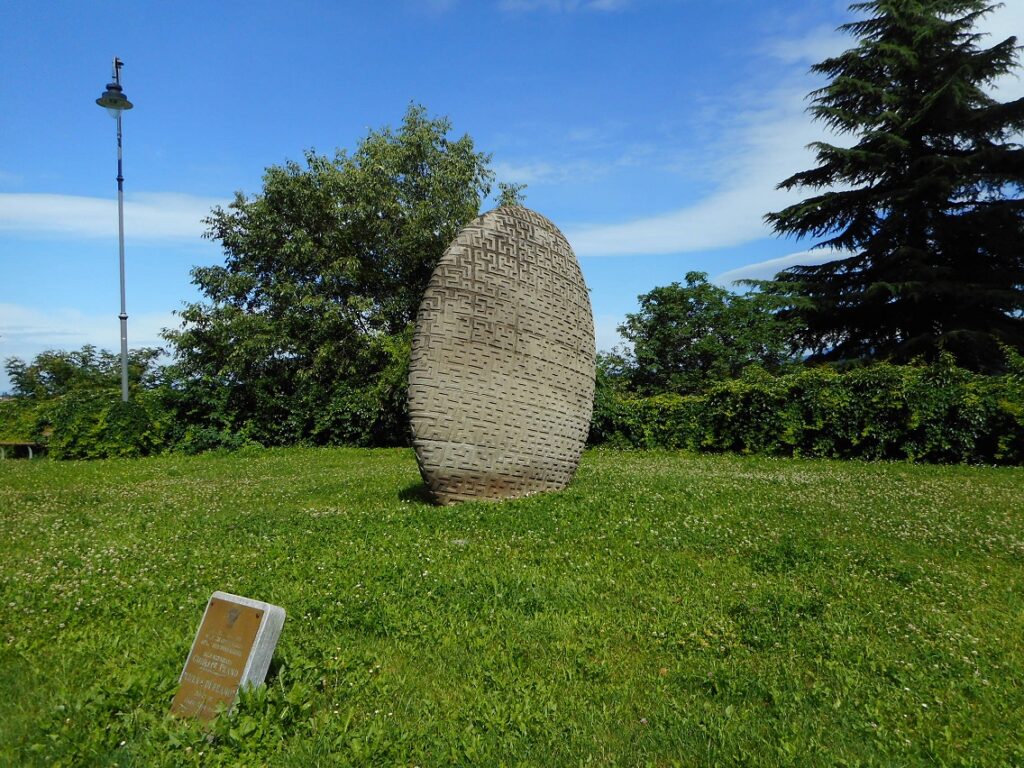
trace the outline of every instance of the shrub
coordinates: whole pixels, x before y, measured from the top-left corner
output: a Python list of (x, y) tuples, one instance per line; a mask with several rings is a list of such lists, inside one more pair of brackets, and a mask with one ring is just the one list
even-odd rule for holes
[(117, 393), (75, 390), (47, 402), (42, 418), (52, 430), (48, 443), (50, 456), (60, 459), (89, 459), (119, 457), (135, 457), (160, 453), (168, 444), (171, 417), (155, 391), (141, 391), (134, 393), (131, 401), (123, 402)]
[(930, 365), (899, 366), (881, 363), (841, 373), (826, 367), (808, 368), (793, 374), (773, 377), (760, 369), (749, 369), (740, 379), (715, 384), (701, 394), (691, 396), (663, 395), (640, 397), (599, 386), (590, 434), (591, 443), (622, 447), (657, 447), (789, 456), (871, 459), (903, 459), (932, 462), (1024, 463), (1024, 358), (1009, 351), (1010, 373), (1002, 376), (985, 376), (957, 368), (949, 355)]
[(189, 455), (193, 455), (216, 450), (235, 450), (246, 444), (246, 440), (240, 435), (231, 432), (225, 429), (217, 429), (216, 427), (199, 425), (188, 425), (174, 445), (175, 450)]
[(29, 398), (14, 397), (0, 401), (0, 441), (40, 441), (41, 435), (37, 410), (37, 403)]

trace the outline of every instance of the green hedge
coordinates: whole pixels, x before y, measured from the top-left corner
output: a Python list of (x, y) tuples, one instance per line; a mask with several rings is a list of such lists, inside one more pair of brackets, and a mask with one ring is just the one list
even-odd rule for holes
[[(1009, 352), (1010, 372), (1001, 376), (985, 376), (958, 369), (948, 356), (929, 366), (873, 365), (841, 373), (825, 366), (776, 377), (757, 369), (748, 371), (741, 379), (720, 383), (699, 395), (638, 397), (618, 392), (601, 381), (596, 395), (590, 442), (625, 448), (662, 448), (788, 456), (910, 460), (931, 462), (1024, 464), (1024, 358)], [(47, 441), (52, 458), (77, 459), (144, 456), (173, 448), (187, 452), (240, 447), (252, 438), (211, 424), (183, 421), (160, 389), (137, 391), (129, 403), (122, 403), (116, 392), (73, 390), (53, 398), (20, 397), (0, 403), (0, 438)], [(316, 427), (332, 433), (332, 440), (374, 444), (382, 433), (394, 434), (404, 406), (404, 380), (395, 375), (335, 403), (338, 413), (328, 409)], [(331, 417), (360, 429), (339, 435)]]
[(17, 397), (0, 401), (0, 441), (12, 441), (39, 442), (41, 438), (35, 403), (31, 398)]
[(46, 444), (50, 457), (60, 459), (89, 459), (119, 457), (136, 457), (159, 453), (171, 444), (172, 415), (163, 405), (158, 394), (148, 389), (133, 393), (131, 402), (121, 402), (119, 392), (102, 390), (73, 390), (52, 398), (18, 397), (0, 403), (0, 439), (32, 441)]
[(47, 443), (50, 456), (59, 459), (89, 459), (119, 457), (136, 457), (160, 453), (169, 445), (171, 429), (171, 414), (162, 405), (158, 393), (147, 389), (133, 394), (130, 402), (123, 402), (117, 392), (73, 391), (40, 403), (37, 410), (38, 423), (50, 433)]
[(597, 393), (590, 442), (620, 447), (665, 448), (789, 456), (876, 459), (902, 459), (946, 463), (1024, 463), (1024, 365), (1021, 358), (1011, 353), (1011, 372), (1002, 376), (985, 376), (958, 369), (948, 356), (929, 366), (902, 366), (878, 364), (841, 373), (825, 366), (775, 378), (756, 369), (738, 380), (719, 383), (700, 395), (684, 396), (666, 394), (643, 398), (603, 389)]

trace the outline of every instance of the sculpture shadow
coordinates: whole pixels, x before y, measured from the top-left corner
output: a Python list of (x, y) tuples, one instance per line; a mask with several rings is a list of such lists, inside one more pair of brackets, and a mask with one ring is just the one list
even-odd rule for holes
[(408, 486), (400, 491), (398, 497), (401, 501), (406, 502), (419, 503), (433, 506), (437, 505), (427, 485), (422, 481)]

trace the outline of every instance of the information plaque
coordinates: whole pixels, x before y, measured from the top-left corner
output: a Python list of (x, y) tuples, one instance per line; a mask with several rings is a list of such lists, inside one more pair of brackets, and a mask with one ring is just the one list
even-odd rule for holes
[(171, 714), (183, 717), (192, 717), (208, 722), (216, 716), (219, 707), (231, 709), (241, 687), (263, 684), (285, 619), (285, 609), (266, 603), (218, 591), (210, 598), (180, 678), (180, 686), (171, 706)]

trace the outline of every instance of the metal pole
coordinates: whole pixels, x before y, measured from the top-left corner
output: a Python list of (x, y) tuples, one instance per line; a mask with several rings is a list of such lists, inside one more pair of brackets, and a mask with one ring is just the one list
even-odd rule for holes
[[(117, 175), (118, 195), (119, 256), (120, 286), (120, 311), (121, 369), (121, 381), (122, 401), (127, 402), (129, 398), (128, 385), (128, 357), (127, 324), (125, 278), (124, 234), (123, 187), (122, 158), (122, 127), (121, 112), (117, 114), (117, 151), (118, 171)], [(119, 83), (119, 61), (115, 59), (115, 82)]]

